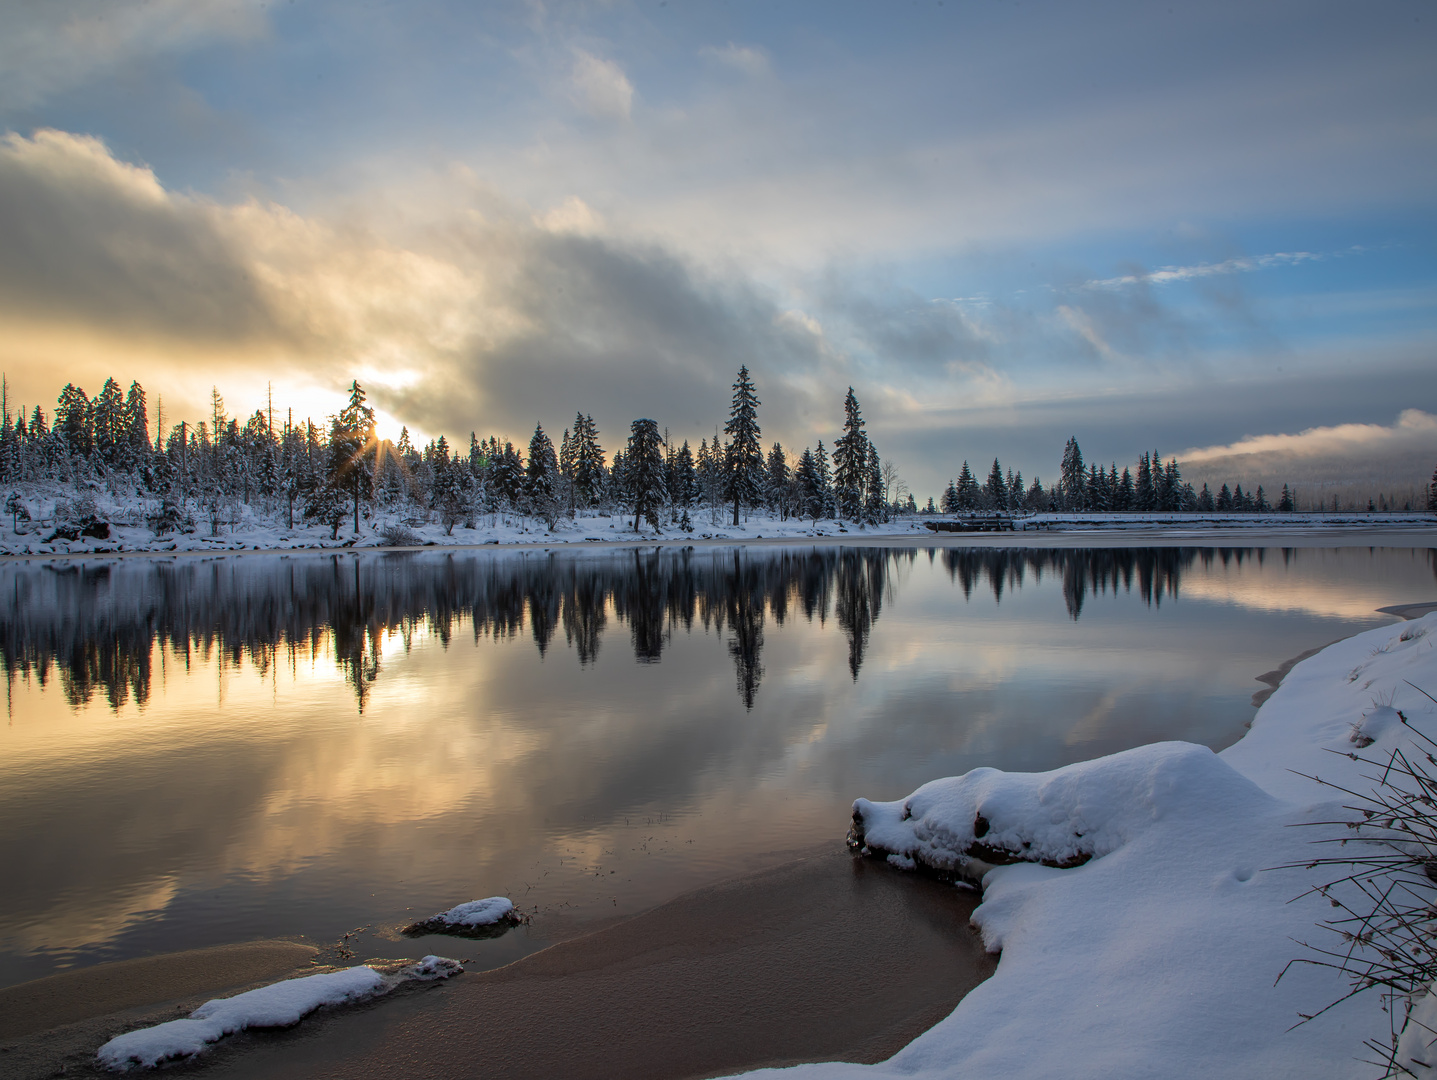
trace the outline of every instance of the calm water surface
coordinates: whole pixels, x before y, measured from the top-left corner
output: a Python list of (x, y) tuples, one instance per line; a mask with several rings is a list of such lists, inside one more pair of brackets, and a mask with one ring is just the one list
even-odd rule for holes
[[(853, 797), (898, 798), (927, 780), (983, 765), (1036, 771), (1166, 737), (1226, 747), (1252, 718), (1255, 677), (1300, 652), (1390, 620), (1375, 608), (1437, 598), (1434, 553), (1424, 549), (974, 549), (785, 547), (599, 551), (298, 555), (5, 564), (0, 567), (0, 646), (7, 675), (8, 720), (0, 740), (0, 986), (104, 960), (269, 936), (306, 937), (334, 957), (406, 956), (434, 950), (500, 964), (597, 920), (630, 913), (794, 850), (842, 837)], [(532, 925), (490, 942), (404, 941), (396, 928), (467, 899), (505, 893), (536, 915)]]

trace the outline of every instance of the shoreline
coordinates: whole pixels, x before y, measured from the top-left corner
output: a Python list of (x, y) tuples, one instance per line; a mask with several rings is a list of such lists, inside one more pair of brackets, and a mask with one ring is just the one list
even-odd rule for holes
[(1005, 533), (935, 533), (928, 531), (854, 533), (807, 535), (714, 537), (668, 536), (568, 540), (564, 538), (505, 543), (431, 544), (416, 546), (348, 545), (221, 547), (178, 550), (152, 549), (0, 554), (0, 563), (234, 557), (264, 555), (308, 556), (355, 554), (435, 554), (492, 552), (575, 551), (604, 552), (657, 548), (808, 547), (827, 546), (905, 548), (1149, 548), (1172, 547), (1225, 548), (1326, 548), (1369, 546), (1437, 549), (1437, 528), (1395, 524), (1390, 526), (1356, 525), (1214, 528), (1114, 528)]

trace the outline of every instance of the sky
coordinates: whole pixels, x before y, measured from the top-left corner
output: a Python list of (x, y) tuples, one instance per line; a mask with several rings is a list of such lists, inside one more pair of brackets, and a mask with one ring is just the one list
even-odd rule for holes
[(267, 402), (322, 421), (357, 377), (380, 410), (381, 434), (466, 440), (471, 430), (526, 443), (537, 421), (557, 435), (579, 411), (593, 415), (611, 452), (641, 415), (694, 442), (725, 421), (736, 369), (746, 363), (759, 389), (763, 437), (793, 450), (839, 435), (845, 389), (854, 386), (875, 444), (921, 498), (938, 492), (966, 458), (984, 473), (992, 460), (1051, 481), (1070, 435), (1089, 459), (1130, 464), (1145, 450), (1182, 458), (1189, 472), (1424, 481), (1437, 458), (1437, 11), (1421, 0), (1338, 3), (741, 2), (463, 3), (450, 0), (13, 0), (0, 6), (0, 358), (13, 402), (52, 409), (61, 385), (140, 380), (169, 423), (206, 417), (212, 386), (243, 416)]

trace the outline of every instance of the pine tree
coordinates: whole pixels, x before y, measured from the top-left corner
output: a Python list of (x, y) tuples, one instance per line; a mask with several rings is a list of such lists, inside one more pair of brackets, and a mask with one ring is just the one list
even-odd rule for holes
[(1006, 509), (1006, 487), (998, 459), (995, 457), (983, 492), (987, 503), (990, 508), (1000, 512)]
[(835, 513), (834, 500), (834, 492), (831, 475), (829, 457), (822, 440), (818, 440), (814, 454), (814, 461), (817, 480), (817, 496), (819, 511), (817, 517), (827, 517)]
[(1431, 481), (1428, 486), (1427, 497), (1427, 510), (1430, 512), (1437, 512), (1437, 468), (1434, 468), (1434, 472)]
[(573, 438), (576, 444), (574, 483), (578, 501), (584, 506), (591, 507), (597, 505), (603, 496), (605, 465), (605, 455), (598, 441), (598, 431), (591, 415), (576, 414)]
[(694, 456), (687, 439), (675, 455), (671, 478), (672, 490), (671, 498), (674, 506), (685, 512), (693, 505), (698, 495), (698, 487)]
[(1151, 464), (1148, 454), (1144, 451), (1138, 463), (1134, 500), (1134, 508), (1140, 512), (1150, 512), (1156, 509), (1155, 494)]
[(1294, 500), (1287, 484), (1284, 483), (1277, 508), (1278, 512), (1292, 512), (1294, 509)]
[(67, 382), (59, 395), (53, 428), (69, 454), (87, 457), (93, 452), (93, 427), (90, 401), (83, 390)]
[(1044, 490), (1040, 477), (1035, 475), (1034, 479), (1025, 496), (1025, 501), (1028, 509), (1039, 512), (1046, 509), (1049, 499), (1049, 494)]
[(951, 479), (940, 497), (940, 509), (943, 514), (955, 514), (959, 512), (960, 506), (960, 501), (957, 483), (955, 479)]
[(815, 457), (810, 448), (805, 448), (800, 456), (794, 472), (798, 495), (798, 513), (802, 516), (810, 516), (816, 524), (822, 513), (820, 498), (820, 485)]
[(980, 488), (965, 458), (962, 464), (956, 484), (956, 507), (959, 512), (971, 512), (977, 509), (980, 497)]
[(1090, 464), (1085, 487), (1084, 501), (1087, 508), (1094, 511), (1103, 511), (1107, 509), (1105, 487), (1105, 474), (1096, 464)]
[(769, 452), (765, 472), (764, 500), (770, 511), (779, 515), (780, 520), (786, 520), (789, 512), (787, 494), (790, 486), (791, 472), (786, 456), (780, 443), (775, 442)]
[(888, 520), (881, 460), (871, 441), (868, 445), (868, 453), (865, 472), (865, 501), (863, 513), (865, 521), (869, 524), (876, 524)]
[(1266, 498), (1263, 487), (1259, 485), (1256, 492), (1255, 501), (1253, 507), (1254, 511), (1261, 513), (1269, 511), (1271, 507)]
[(1079, 510), (1083, 509), (1086, 492), (1086, 472), (1081, 451), (1075, 437), (1071, 437), (1065, 446), (1060, 469), (1060, 484), (1069, 509)]
[(1215, 509), (1220, 512), (1228, 512), (1234, 510), (1233, 501), (1233, 496), (1227, 484), (1223, 483), (1218, 494), (1215, 506)]
[(754, 507), (760, 502), (763, 489), (764, 460), (759, 440), (761, 433), (756, 417), (757, 407), (760, 403), (746, 366), (741, 366), (733, 390), (730, 418), (723, 431), (731, 438), (726, 449), (725, 472), (725, 497), (733, 501), (733, 526), (739, 526), (741, 506)]
[(1204, 483), (1201, 493), (1197, 496), (1196, 505), (1196, 509), (1200, 512), (1212, 512), (1215, 508), (1215, 504), (1214, 499), (1206, 483)]
[[(353, 517), (355, 533), (359, 533), (360, 501), (372, 499), (376, 442), (374, 411), (366, 404), (366, 395), (356, 379), (351, 385), (349, 402), (331, 425), (327, 473), (328, 483), (337, 489), (348, 488), (353, 500)], [(216, 416), (223, 420), (223, 403), (216, 389), (213, 395)]]
[(146, 461), (149, 457), (151, 445), (148, 436), (148, 422), (146, 396), (144, 390), (137, 381), (132, 381), (127, 394), (123, 408), (124, 439), (127, 449), (127, 463), (132, 466)]
[(528, 513), (544, 519), (551, 529), (557, 524), (559, 466), (552, 442), (543, 429), (541, 424), (537, 424), (529, 445), (524, 496)]
[(850, 385), (844, 403), (845, 414), (844, 433), (835, 443), (833, 455), (834, 470), (833, 485), (838, 517), (857, 521), (863, 511), (865, 501), (866, 479), (865, 475), (868, 457), (868, 442), (860, 412), (859, 404)]
[(1125, 467), (1118, 485), (1118, 493), (1115, 508), (1125, 511), (1129, 511), (1135, 508), (1136, 495), (1133, 477), (1129, 469)]
[(664, 486), (662, 444), (656, 422), (650, 419), (640, 419), (633, 421), (625, 455), (625, 467), (627, 486), (634, 505), (634, 530), (638, 531), (640, 519), (645, 520), (656, 530), (660, 528), (659, 513), (665, 494)]

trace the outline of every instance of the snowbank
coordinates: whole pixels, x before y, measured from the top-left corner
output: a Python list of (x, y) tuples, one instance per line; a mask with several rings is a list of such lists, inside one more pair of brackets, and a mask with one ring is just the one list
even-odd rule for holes
[(496, 896), (464, 903), (405, 928), (404, 934), (413, 936), (428, 933), (480, 934), (485, 936), (506, 929), (519, 921), (512, 901), (505, 897)]
[(443, 980), (463, 970), (459, 962), (431, 955), (388, 975), (366, 965), (279, 982), (228, 998), (211, 1000), (185, 1018), (125, 1033), (104, 1044), (96, 1054), (100, 1063), (109, 1069), (126, 1070), (135, 1065), (153, 1068), (163, 1061), (196, 1055), (221, 1038), (249, 1028), (290, 1027), (318, 1008), (366, 1000), (386, 993), (404, 982)]
[[(1297, 1022), (1347, 993), (1345, 977), (1314, 965), (1296, 964), (1277, 982), (1289, 960), (1308, 955), (1296, 940), (1327, 943), (1316, 924), (1332, 914), (1327, 900), (1308, 891), (1337, 877), (1330, 868), (1303, 866), (1319, 854), (1312, 842), (1333, 831), (1298, 827), (1317, 820), (1351, 820), (1332, 790), (1292, 772), (1308, 773), (1362, 792), (1374, 786), (1350, 755), (1360, 747), (1376, 761), (1411, 738), (1397, 710), (1427, 732), (1437, 732), (1433, 705), (1412, 684), (1437, 692), (1436, 613), (1414, 623), (1370, 631), (1330, 647), (1295, 667), (1260, 711), (1248, 736), (1219, 755), (1191, 743), (1159, 743), (1042, 774), (1008, 774), (987, 768), (929, 783), (899, 802), (856, 801), (853, 841), (903, 867), (918, 866), (983, 884), (984, 900), (972, 918), (988, 949), (1002, 952), (996, 974), (968, 995), (954, 1012), (887, 1062), (872, 1066), (820, 1063), (783, 1072), (791, 1080), (813, 1077), (1184, 1077), (1345, 1078), (1368, 1073), (1366, 1039), (1386, 1044), (1390, 1034), (1378, 992), (1365, 993), (1304, 1024)], [(1417, 1060), (1431, 1052), (1411, 1029), (1403, 1045)], [(1437, 1029), (1437, 1006), (1415, 1011)]]

